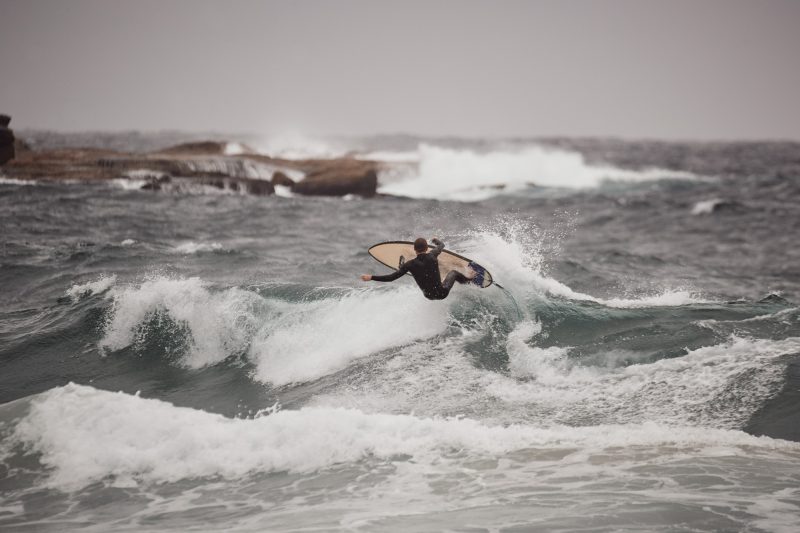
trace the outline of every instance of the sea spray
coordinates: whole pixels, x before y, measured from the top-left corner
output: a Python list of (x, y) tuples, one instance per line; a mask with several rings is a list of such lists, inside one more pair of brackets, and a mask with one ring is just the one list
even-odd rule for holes
[(565, 222), (563, 228), (555, 227), (548, 232), (543, 231), (533, 219), (511, 215), (498, 217), (492, 225), (482, 225), (461, 234), (458, 243), (464, 252), (489, 269), (493, 276), (519, 300), (537, 298), (543, 295), (571, 300), (591, 302), (614, 308), (634, 308), (667, 307), (704, 303), (710, 301), (685, 288), (662, 287), (653, 293), (625, 298), (619, 297), (604, 299), (574, 290), (549, 274), (547, 262), (553, 260), (566, 231), (570, 233), (569, 222)]

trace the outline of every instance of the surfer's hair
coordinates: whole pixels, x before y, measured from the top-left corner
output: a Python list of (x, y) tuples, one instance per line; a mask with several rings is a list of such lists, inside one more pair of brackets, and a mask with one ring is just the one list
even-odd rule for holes
[(414, 245), (414, 250), (419, 253), (424, 252), (428, 249), (428, 244), (425, 238), (420, 237), (415, 240)]

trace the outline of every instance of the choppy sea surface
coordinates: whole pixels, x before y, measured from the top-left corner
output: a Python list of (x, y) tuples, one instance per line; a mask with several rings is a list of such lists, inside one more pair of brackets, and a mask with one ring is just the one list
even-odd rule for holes
[[(800, 233), (800, 145), (788, 143), (675, 144), (610, 141), (466, 141), (384, 137), (324, 150), (352, 150), (393, 164), (381, 174), (379, 198), (256, 197), (203, 188), (178, 192), (141, 191), (124, 180), (106, 183), (28, 183), (0, 177), (0, 528), (9, 531), (712, 531), (795, 532), (800, 518)], [(439, 236), (448, 248), (471, 257), (489, 269), (504, 289), (457, 286), (446, 301), (427, 301), (408, 277), (390, 284), (362, 283), (359, 274), (388, 272), (365, 252), (376, 241)], [(320, 150), (320, 145), (294, 141), (280, 150)]]

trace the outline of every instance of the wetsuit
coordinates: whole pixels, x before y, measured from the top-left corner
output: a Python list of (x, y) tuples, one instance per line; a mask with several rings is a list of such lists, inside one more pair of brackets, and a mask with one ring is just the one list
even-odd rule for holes
[(437, 258), (444, 248), (444, 244), (437, 239), (430, 240), (435, 246), (429, 252), (416, 255), (416, 257), (405, 262), (394, 273), (386, 275), (374, 275), (370, 278), (375, 281), (390, 282), (395, 280), (410, 272), (426, 298), (433, 300), (441, 300), (447, 297), (455, 282), (464, 283), (470, 280), (462, 274), (454, 270), (449, 272), (444, 281), (440, 279), (439, 267)]

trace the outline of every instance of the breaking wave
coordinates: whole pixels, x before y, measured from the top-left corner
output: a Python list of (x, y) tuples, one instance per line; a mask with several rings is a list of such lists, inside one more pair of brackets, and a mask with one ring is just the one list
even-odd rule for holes
[(628, 170), (607, 165), (587, 163), (581, 153), (537, 146), (530, 146), (518, 149), (498, 150), (483, 153), (467, 149), (457, 149), (421, 144), (417, 150), (417, 156), (413, 161), (408, 153), (382, 153), (368, 154), (365, 158), (373, 157), (389, 163), (406, 162), (402, 167), (392, 166), (381, 175), (379, 191), (383, 193), (418, 198), (426, 198), (477, 201), (501, 194), (513, 193), (532, 187), (579, 189), (596, 187), (609, 182), (641, 182), (669, 179), (691, 180), (698, 177), (690, 173), (663, 169)]
[(431, 466), (441, 462), (465, 465), (479, 458), (526, 450), (535, 462), (539, 448), (543, 461), (561, 449), (560, 457), (597, 453), (621, 447), (646, 446), (658, 448), (661, 461), (688, 451), (726, 449), (726, 454), (750, 452), (800, 454), (800, 444), (720, 429), (681, 427), (652, 423), (579, 427), (558, 426), (540, 427), (527, 425), (491, 426), (470, 419), (417, 417), (412, 415), (369, 414), (353, 409), (331, 408), (306, 408), (295, 411), (283, 411), (253, 419), (233, 419), (156, 400), (72, 384), (45, 392), (31, 399), (28, 413), (16, 425), (4, 448), (20, 444), (41, 456), (39, 460), (50, 469), (50, 486), (70, 491), (102, 480), (123, 487), (144, 483), (174, 482), (186, 478), (220, 477), (231, 480), (261, 472), (313, 472), (339, 464), (372, 458), (402, 463), (409, 461)]
[[(157, 276), (136, 284), (115, 284), (115, 277), (71, 288), (69, 296), (108, 291), (103, 295), (112, 301), (99, 345), (104, 354), (147, 344), (154, 337), (167, 337), (174, 348), (171, 358), (190, 369), (216, 364), (231, 357), (244, 358), (254, 366), (253, 377), (259, 381), (276, 385), (310, 381), (338, 371), (367, 356), (460, 331), (465, 334), (480, 330), (488, 315), (513, 330), (519, 321), (530, 320), (536, 322), (547, 301), (588, 302), (612, 309), (640, 309), (689, 305), (705, 301), (686, 290), (665, 290), (660, 294), (629, 298), (603, 299), (577, 292), (543, 272), (541, 251), (527, 246), (523, 237), (483, 231), (458, 244), (461, 250), (475, 250), (488, 259), (484, 265), (511, 288), (508, 299), (495, 289), (483, 290), (463, 286), (444, 302), (429, 302), (410, 284), (329, 290), (301, 289), (289, 298), (278, 291), (215, 287), (199, 278), (174, 278)], [(217, 244), (205, 247), (189, 242), (179, 250), (185, 253), (217, 250)], [(512, 362), (513, 372), (520, 366)], [(534, 335), (511, 334), (528, 338)]]

